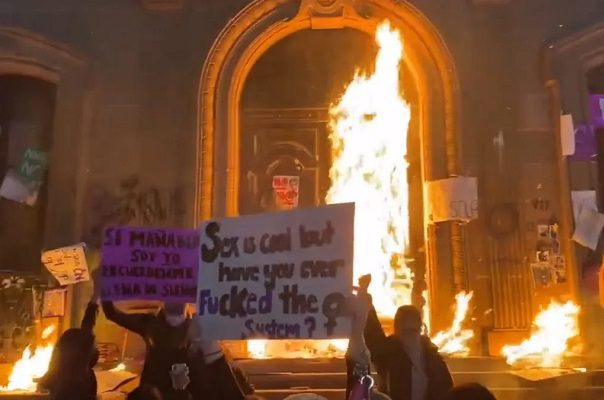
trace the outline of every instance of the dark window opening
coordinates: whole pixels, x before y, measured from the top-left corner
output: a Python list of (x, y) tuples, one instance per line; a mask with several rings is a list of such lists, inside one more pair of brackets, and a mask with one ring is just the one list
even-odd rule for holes
[[(0, 76), (0, 180), (4, 180), (7, 173), (18, 167), (28, 149), (43, 151), (47, 156), (52, 146), (52, 128), (54, 116), (56, 86), (50, 83), (26, 77), (13, 75)], [(0, 269), (18, 272), (36, 272), (40, 270), (40, 253), (43, 247), (44, 228), (47, 200), (46, 171), (34, 205), (28, 205), (4, 198), (0, 198)]]

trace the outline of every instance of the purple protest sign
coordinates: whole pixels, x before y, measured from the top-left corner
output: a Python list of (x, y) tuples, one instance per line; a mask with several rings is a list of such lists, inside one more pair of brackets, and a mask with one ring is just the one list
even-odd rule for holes
[(589, 99), (590, 109), (590, 115), (592, 124), (596, 128), (600, 128), (604, 127), (604, 95), (599, 94), (590, 95), (590, 101)]
[(592, 161), (596, 160), (598, 155), (596, 135), (593, 127), (588, 124), (575, 124), (574, 128), (575, 130), (575, 151), (574, 155), (569, 156), (569, 160), (574, 161)]
[(102, 254), (102, 273), (101, 296), (103, 300), (157, 300), (186, 303), (195, 303), (199, 260), (199, 231), (190, 229), (166, 229), (152, 228), (110, 227), (105, 230)]

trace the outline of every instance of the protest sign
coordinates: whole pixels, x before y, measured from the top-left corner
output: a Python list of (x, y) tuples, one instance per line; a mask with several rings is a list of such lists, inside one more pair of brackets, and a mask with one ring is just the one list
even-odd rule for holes
[(223, 219), (203, 222), (201, 229), (201, 258), (199, 274), (197, 308), (202, 331), (206, 339), (228, 339), (233, 340), (255, 338), (284, 339), (323, 339), (348, 337), (350, 330), (350, 320), (344, 316), (346, 299), (351, 294), (353, 265), (354, 203), (317, 208)]
[(119, 227), (110, 227), (105, 230), (101, 266), (101, 296), (103, 300), (159, 300), (173, 302), (194, 303), (196, 298), (197, 274), (199, 259), (199, 231), (190, 229), (170, 229)]
[(292, 209), (298, 207), (299, 197), (299, 192), (300, 180), (299, 176), (273, 176), (272, 185), (278, 201), (283, 207), (283, 209)]
[(22, 160), (16, 171), (17, 176), (22, 183), (31, 190), (38, 190), (42, 185), (48, 162), (48, 158), (46, 152), (36, 149), (28, 148), (25, 152)]
[(58, 289), (48, 290), (43, 293), (42, 302), (41, 313), (43, 318), (58, 317), (63, 317), (65, 314), (65, 305), (66, 289), (64, 288)]
[(595, 251), (597, 247), (604, 225), (604, 215), (593, 209), (587, 208), (581, 208), (579, 212), (579, 216), (575, 224), (575, 229), (572, 240), (585, 247)]
[(9, 170), (6, 175), (0, 187), (0, 197), (13, 201), (25, 204), (32, 206), (36, 203), (38, 195), (38, 191), (31, 191), (23, 184), (12, 170)]
[(91, 280), (90, 279), (89, 273), (84, 250), (86, 244), (82, 243), (77, 245), (71, 246), (43, 252), (41, 259), (45, 266), (58, 281), (63, 286)]
[(469, 177), (456, 177), (448, 179), (426, 182), (425, 187), (426, 200), (425, 204), (426, 220), (430, 223), (435, 223), (449, 221), (462, 221), (467, 222), (478, 218), (478, 200), (477, 179)]

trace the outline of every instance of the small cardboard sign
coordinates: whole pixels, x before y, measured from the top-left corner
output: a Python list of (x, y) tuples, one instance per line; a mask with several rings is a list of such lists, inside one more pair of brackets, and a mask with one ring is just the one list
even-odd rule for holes
[(272, 186), (275, 192), (278, 203), (281, 209), (292, 209), (298, 207), (299, 198), (300, 176), (274, 176), (272, 182)]
[(101, 264), (102, 272), (101, 296), (103, 300), (156, 300), (185, 303), (194, 303), (196, 298), (197, 276), (199, 261), (199, 230), (188, 229), (135, 228), (131, 227), (109, 227), (105, 230)]
[(354, 204), (341, 204), (323, 207), (205, 221), (201, 228), (201, 259), (198, 286), (197, 312), (202, 317), (197, 319), (207, 340), (236, 340), (254, 338), (281, 339), (331, 339), (348, 337), (350, 333), (350, 321), (345, 315), (345, 303), (352, 290), (354, 225)]
[(60, 285), (64, 286), (82, 282), (89, 281), (90, 277), (87, 264), (85, 252), (85, 243), (80, 244), (47, 251), (43, 252), (41, 260), (50, 273), (56, 278)]
[(478, 187), (476, 178), (466, 177), (456, 177), (448, 179), (426, 182), (425, 186), (426, 198), (425, 206), (426, 220), (430, 223), (436, 223), (448, 221), (460, 221), (467, 222), (478, 218)]
[(34, 206), (37, 200), (38, 194), (38, 190), (31, 191), (28, 187), (23, 184), (14, 171), (9, 170), (6, 175), (0, 187), (0, 197), (16, 202), (26, 204), (29, 206)]

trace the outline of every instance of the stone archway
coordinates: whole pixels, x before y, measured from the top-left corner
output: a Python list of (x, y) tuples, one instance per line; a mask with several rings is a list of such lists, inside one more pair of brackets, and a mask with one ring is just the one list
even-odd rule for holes
[[(460, 131), (459, 92), (455, 67), (447, 48), (435, 27), (415, 8), (408, 3), (395, 0), (255, 0), (231, 20), (215, 41), (205, 62), (199, 88), (198, 147), (196, 221), (218, 216), (237, 215), (239, 169), (240, 101), (245, 81), (256, 61), (275, 43), (293, 33), (307, 29), (329, 29), (352, 28), (372, 35), (378, 23), (387, 19), (401, 32), (405, 41), (406, 63), (416, 85), (420, 99), (419, 110), (422, 156), (422, 172), (425, 181), (456, 175), (460, 172)], [(427, 229), (428, 265), (453, 265), (453, 278), (456, 283), (463, 280), (465, 272), (462, 228), (453, 224), (450, 229), (442, 230), (438, 234), (432, 229)], [(432, 287), (450, 286), (451, 272), (442, 277), (435, 270), (430, 277)], [(453, 287), (438, 299), (432, 298), (430, 303), (446, 311), (452, 298)], [(437, 240), (447, 244), (438, 245)], [(451, 251), (438, 251), (443, 248)]]

